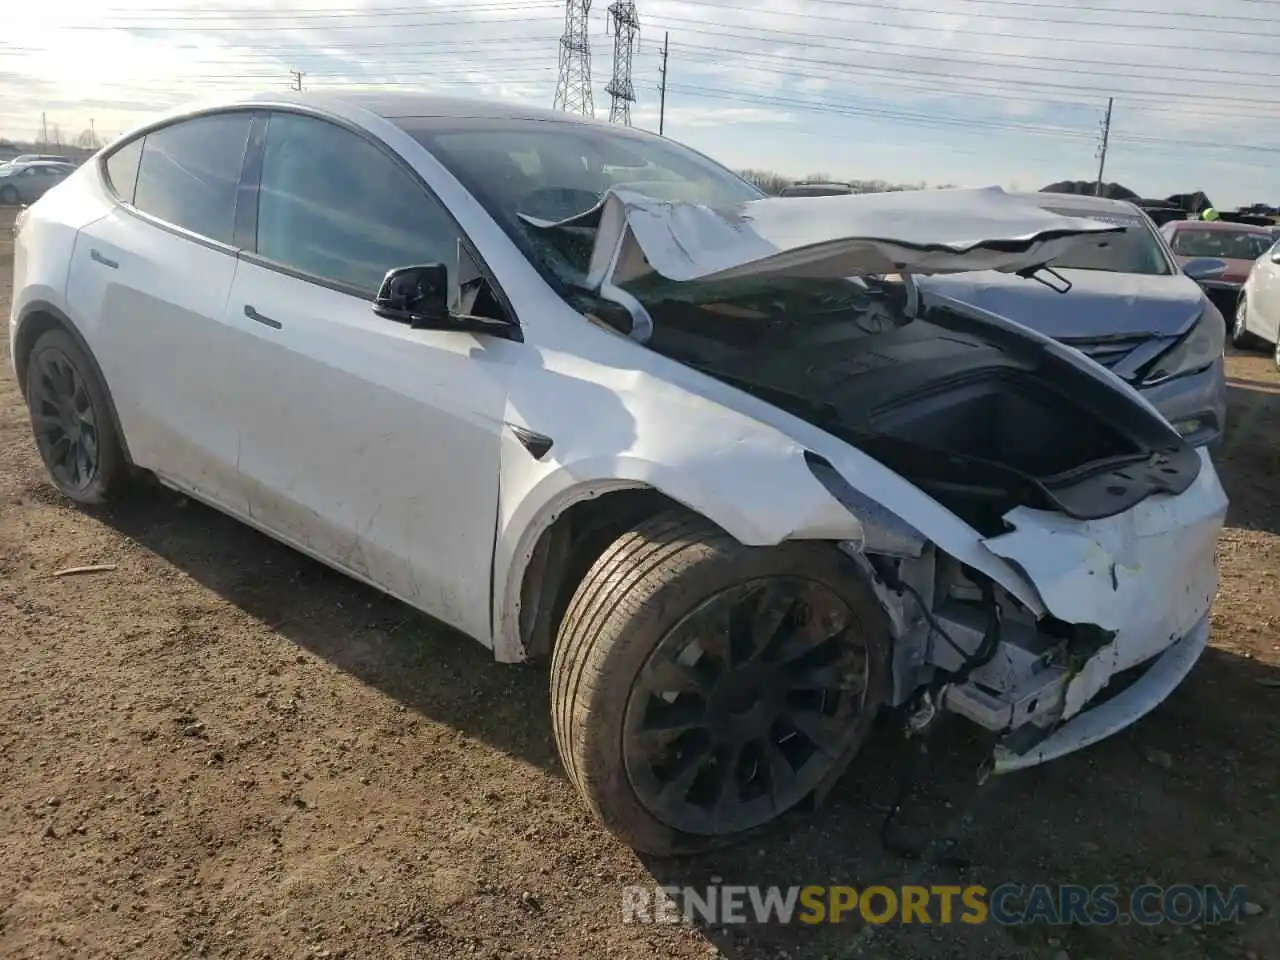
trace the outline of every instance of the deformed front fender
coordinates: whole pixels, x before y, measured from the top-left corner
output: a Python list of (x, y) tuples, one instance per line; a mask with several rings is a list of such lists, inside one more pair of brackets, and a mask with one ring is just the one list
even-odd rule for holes
[(526, 656), (519, 629), (522, 581), (541, 535), (567, 510), (577, 503), (621, 489), (652, 489), (702, 515), (748, 546), (766, 546), (793, 539), (863, 542), (864, 524), (826, 488), (811, 469), (804, 447), (782, 434), (758, 424), (734, 433), (728, 421), (721, 432), (712, 434), (691, 430), (661, 444), (661, 461), (642, 448), (616, 454), (555, 457), (555, 444), (538, 459), (513, 428), (505, 433), (502, 452), (502, 479), (494, 568), (494, 653), (499, 661), (518, 661)]

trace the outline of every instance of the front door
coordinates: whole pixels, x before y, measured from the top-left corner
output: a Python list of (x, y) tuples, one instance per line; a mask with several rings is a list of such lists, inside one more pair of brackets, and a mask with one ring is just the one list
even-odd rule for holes
[(227, 324), (237, 324), (245, 341), (242, 393), (249, 413), (240, 426), (240, 469), (253, 518), (271, 530), (484, 641), (490, 637), (491, 568), (498, 494), (499, 445), (509, 378), (523, 348), (518, 343), (464, 333), (418, 330), (375, 316), (370, 303), (384, 274), (393, 267), (441, 261), (454, 269), (459, 231), (442, 206), (398, 162), (356, 133), (316, 117), (280, 112), (270, 117), (265, 140), (258, 208), (256, 254), (243, 253), (228, 306)]

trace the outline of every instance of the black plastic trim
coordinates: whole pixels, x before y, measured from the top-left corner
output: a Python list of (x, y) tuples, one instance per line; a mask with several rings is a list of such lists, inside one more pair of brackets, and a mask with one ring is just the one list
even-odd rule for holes
[(510, 425), (513, 433), (535, 460), (542, 460), (553, 447), (554, 441), (548, 436), (517, 425)]
[(239, 250), (257, 250), (258, 192), (257, 188), (261, 175), (268, 115), (266, 111), (256, 111), (248, 135), (245, 155), (237, 188), (237, 196), (233, 235), (233, 241)]

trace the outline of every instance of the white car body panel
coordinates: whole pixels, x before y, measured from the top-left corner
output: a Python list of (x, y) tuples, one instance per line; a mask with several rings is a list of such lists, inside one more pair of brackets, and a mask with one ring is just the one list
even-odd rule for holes
[(1280, 242), (1256, 260), (1246, 280), (1244, 291), (1247, 307), (1245, 317), (1247, 330), (1274, 344), (1280, 341), (1280, 265), (1271, 258), (1280, 254)]
[(1228, 501), (1206, 450), (1199, 450), (1204, 467), (1190, 489), (1177, 497), (1153, 496), (1124, 514), (1084, 523), (1020, 506), (1005, 516), (1015, 531), (983, 541), (993, 553), (1016, 563), (1035, 582), (1049, 612), (1069, 623), (1092, 623), (1117, 635), (1085, 664), (1068, 685), (1064, 718), (1074, 716), (1116, 673), (1148, 660), (1191, 631), (1208, 611), (1219, 585), (1215, 554), (1218, 533), (1225, 518)]
[[(572, 504), (619, 488), (651, 487), (710, 519), (746, 545), (766, 546), (790, 539), (837, 541), (856, 552), (864, 541), (864, 524), (813, 475), (805, 451), (821, 456), (858, 492), (918, 531), (941, 552), (991, 577), (1032, 613), (1113, 631), (1116, 636), (1069, 680), (1065, 716), (1074, 715), (1119, 671), (1161, 653), (1204, 620), (1217, 584), (1213, 550), (1227, 501), (1207, 456), (1194, 484), (1179, 496), (1155, 495), (1118, 516), (1087, 522), (1019, 507), (1007, 516), (1015, 531), (988, 539), (901, 475), (819, 427), (585, 319), (559, 297), (479, 203), (437, 160), (394, 124), (342, 100), (269, 95), (248, 102), (330, 113), (375, 135), (417, 171), (457, 220), (518, 315), (525, 342), (402, 326), (376, 317), (366, 301), (237, 259), (234, 252), (190, 241), (112, 206), (91, 162), (39, 202), (38, 244), (19, 238), (11, 338), (27, 304), (41, 298), (64, 309), (98, 358), (111, 388), (133, 459), (171, 483), (469, 633), (507, 662), (526, 657), (520, 629), (521, 584), (539, 537)], [(653, 269), (673, 280), (1024, 268), (1044, 261), (1075, 235), (1120, 229), (1019, 204), (997, 190), (762, 200), (749, 217), (611, 191), (595, 213), (611, 225), (598, 238), (591, 276), (605, 286)], [(1149, 408), (1122, 380), (1073, 350), (1002, 318), (984, 315)], [(510, 428), (523, 426), (552, 440), (550, 451), (536, 460)], [(1023, 241), (1020, 251), (998, 253), (987, 244)], [(244, 315), (249, 304), (279, 325), (262, 324)]]

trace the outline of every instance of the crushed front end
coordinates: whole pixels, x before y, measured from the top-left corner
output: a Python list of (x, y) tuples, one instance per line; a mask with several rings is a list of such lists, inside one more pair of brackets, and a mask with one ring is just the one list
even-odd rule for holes
[(613, 195), (588, 215), (544, 230), (590, 229), (594, 244), (585, 286), (632, 315), (619, 329), (661, 353), (817, 427), (836, 443), (807, 440), (809, 470), (863, 525), (862, 540), (841, 544), (871, 582), (890, 619), (894, 642), (892, 703), (926, 720), (944, 711), (960, 715), (1001, 736), (992, 767), (1002, 773), (1062, 756), (1122, 729), (1159, 704), (1187, 674), (1208, 642), (1209, 610), (1218, 585), (1214, 551), (1228, 503), (1211, 461), (1121, 379), (1075, 351), (999, 315), (917, 288), (910, 276), (991, 268), (1016, 273), (1045, 264), (1076, 237), (1107, 230), (1106, 225), (1048, 214), (996, 191), (939, 191), (933, 195), (767, 200), (722, 211)]
[(1214, 551), (1228, 501), (1206, 455), (1204, 465), (1193, 485), (1176, 496), (1156, 496), (1113, 517), (1089, 521), (1018, 507), (1005, 517), (1012, 530), (982, 541), (992, 553), (1010, 562), (1036, 590), (1040, 611), (1017, 598), (1002, 584), (945, 555), (923, 537), (898, 536), (886, 552), (871, 552), (861, 545), (848, 548), (874, 578), (898, 633), (894, 666), (895, 702), (905, 705), (916, 699), (926, 711), (950, 711), (1002, 736), (993, 756), (992, 771), (1002, 773), (1048, 761), (1092, 744), (1135, 722), (1166, 698), (1192, 668), (1208, 641), (1210, 608), (1218, 583)]

